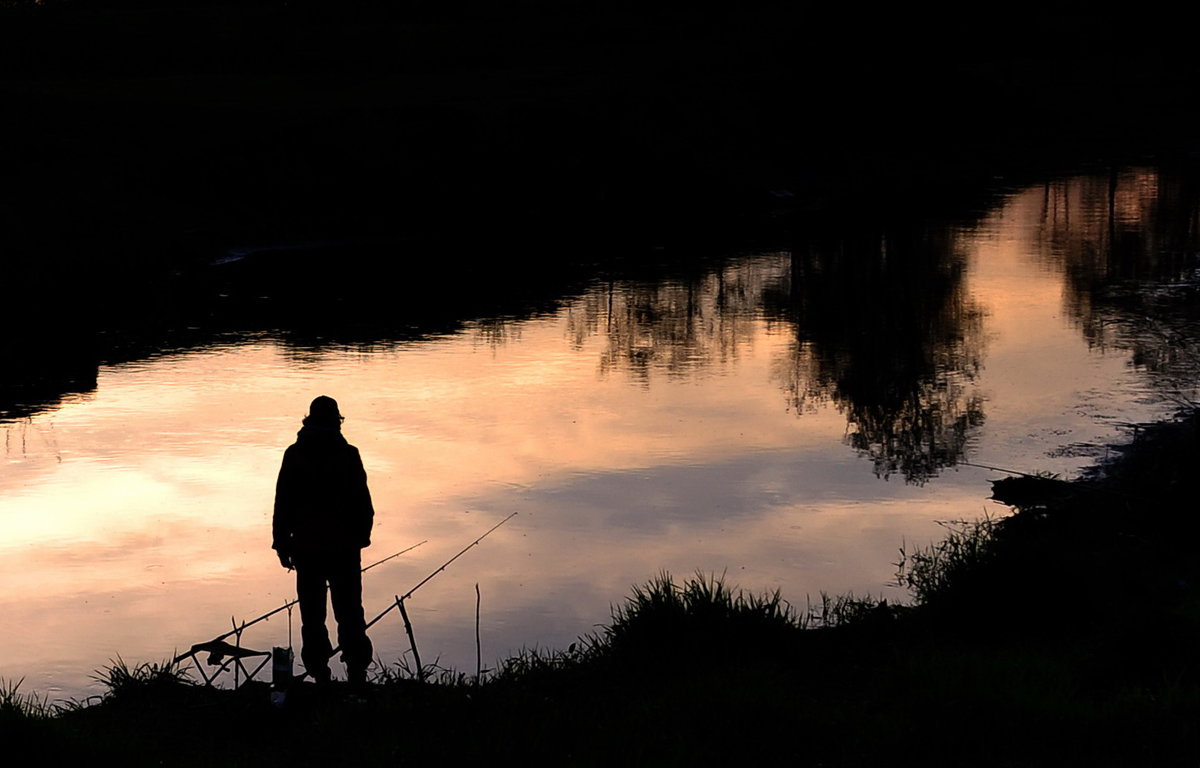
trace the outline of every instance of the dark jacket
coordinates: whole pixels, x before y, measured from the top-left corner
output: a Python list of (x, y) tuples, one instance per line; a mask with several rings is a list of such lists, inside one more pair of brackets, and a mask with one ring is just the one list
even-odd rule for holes
[(336, 428), (306, 426), (298, 432), (297, 441), (286, 450), (277, 482), (273, 522), (273, 548), (286, 554), (327, 553), (369, 546), (373, 519), (373, 509), (364, 468), (357, 448), (349, 444)]

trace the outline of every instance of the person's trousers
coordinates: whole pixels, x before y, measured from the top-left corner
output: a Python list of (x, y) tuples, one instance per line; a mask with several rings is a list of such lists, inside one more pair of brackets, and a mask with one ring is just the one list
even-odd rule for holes
[(338, 644), (350, 679), (361, 678), (372, 661), (373, 647), (366, 633), (362, 598), (360, 549), (349, 551), (301, 554), (294, 557), (298, 598), (300, 608), (302, 645), (301, 656), (305, 668), (315, 681), (324, 682), (330, 678), (328, 663), (333, 653), (326, 625), (326, 593), (330, 595), (337, 627)]

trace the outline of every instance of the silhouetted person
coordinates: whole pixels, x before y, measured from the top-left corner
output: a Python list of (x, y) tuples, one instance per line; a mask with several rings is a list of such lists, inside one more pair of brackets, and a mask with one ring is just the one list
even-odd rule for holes
[(369, 545), (374, 513), (360, 454), (340, 433), (343, 418), (334, 399), (321, 395), (313, 400), (296, 442), (286, 450), (277, 482), (273, 522), (273, 545), (284, 568), (295, 568), (301, 619), (302, 650), (300, 655), (307, 671), (318, 684), (330, 681), (329, 660), (333, 652), (326, 626), (326, 586), (330, 590), (342, 656), (351, 683), (363, 683), (372, 657), (372, 645), (366, 634), (361, 590), (361, 549)]

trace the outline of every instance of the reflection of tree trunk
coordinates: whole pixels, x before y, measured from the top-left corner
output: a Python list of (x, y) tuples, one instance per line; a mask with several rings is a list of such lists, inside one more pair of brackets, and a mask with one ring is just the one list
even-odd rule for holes
[(1108, 236), (1106, 252), (1107, 260), (1111, 262), (1115, 259), (1115, 250), (1117, 246), (1116, 215), (1116, 204), (1118, 180), (1117, 170), (1116, 166), (1110, 166), (1107, 205)]
[(1051, 187), (1048, 182), (1042, 186), (1042, 201), (1040, 221), (1042, 228), (1045, 229), (1050, 221), (1050, 213)]
[(614, 288), (614, 282), (611, 278), (608, 282), (606, 320), (606, 333), (611, 333), (613, 325), (613, 310)]

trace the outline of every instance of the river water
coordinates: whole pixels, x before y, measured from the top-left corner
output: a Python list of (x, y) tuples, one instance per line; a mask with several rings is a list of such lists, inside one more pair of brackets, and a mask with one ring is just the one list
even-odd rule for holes
[[(1, 677), (56, 700), (100, 693), (90, 675), (113, 659), (157, 662), (293, 598), (293, 583), (269, 550), (274, 476), (311, 398), (322, 393), (339, 399), (347, 438), (361, 449), (378, 514), (367, 564), (423, 540), (424, 544), (364, 577), (368, 618), (507, 515), (520, 513), (415, 594), (408, 605), (423, 660), (474, 674), (477, 584), (483, 666), (527, 646), (563, 648), (607, 620), (611, 606), (660, 572), (717, 574), (752, 592), (778, 589), (793, 603), (844, 592), (907, 599), (891, 582), (899, 549), (939, 538), (939, 522), (1007, 512), (987, 498), (998, 467), (1075, 476), (1129, 436), (1130, 425), (1168, 416), (1188, 390), (1196, 268), (1197, 197), (1189, 180), (1150, 168), (1067, 178), (1003, 193), (989, 211), (948, 222), (908, 221), (811, 234), (785, 250), (728, 254), (694, 269), (665, 269), (651, 279), (606, 273), (528, 317), (478, 317), (449, 331), (385, 343), (296, 345), (283, 333), (244, 334), (99, 367), (95, 387), (0, 420), (4, 463), (0, 481)], [(286, 612), (247, 630), (241, 642), (258, 650), (300, 639)], [(389, 665), (408, 652), (402, 623), (394, 612), (372, 630), (377, 655)]]

